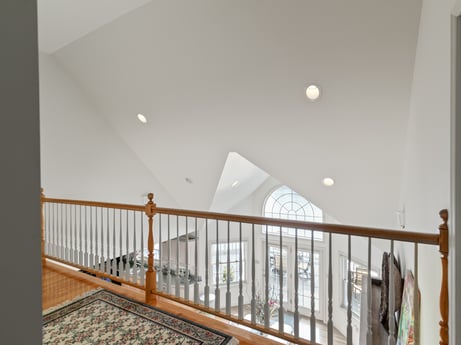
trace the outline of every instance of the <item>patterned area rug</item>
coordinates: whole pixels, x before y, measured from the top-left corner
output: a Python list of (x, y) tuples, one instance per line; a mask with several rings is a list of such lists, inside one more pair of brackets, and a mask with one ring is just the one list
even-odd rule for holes
[(219, 345), (223, 344), (232, 345), (238, 344), (238, 340), (230, 336), (157, 309), (105, 290), (97, 290), (88, 295), (62, 306), (46, 311), (43, 316), (43, 344), (89, 344), (109, 344), (113, 345), (124, 344), (140, 345), (157, 344), (168, 344), (194, 345), (198, 344)]

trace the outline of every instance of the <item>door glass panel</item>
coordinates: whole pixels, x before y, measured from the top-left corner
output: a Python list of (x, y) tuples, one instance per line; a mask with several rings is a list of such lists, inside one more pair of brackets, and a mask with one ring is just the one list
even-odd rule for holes
[(269, 265), (270, 269), (269, 274), (269, 297), (274, 300), (278, 302), (280, 301), (280, 277), (282, 274), (283, 296), (283, 302), (286, 306), (287, 300), (287, 296), (288, 292), (287, 287), (287, 252), (286, 248), (282, 248), (282, 256), (280, 253), (280, 247), (269, 246)]
[[(311, 307), (311, 252), (299, 250), (298, 253), (298, 286), (299, 306), (304, 307), (310, 309)], [(314, 292), (315, 310), (319, 311), (319, 252), (314, 252), (314, 281), (315, 285)]]

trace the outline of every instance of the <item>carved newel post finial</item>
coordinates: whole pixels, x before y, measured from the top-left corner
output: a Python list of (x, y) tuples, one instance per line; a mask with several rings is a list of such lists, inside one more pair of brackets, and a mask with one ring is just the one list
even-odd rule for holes
[(146, 196), (148, 197), (148, 201), (146, 205), (145, 206), (145, 210), (146, 214), (150, 219), (154, 214), (154, 210), (156, 206), (157, 205), (153, 202), (154, 194), (152, 193), (150, 193)]
[(439, 213), (439, 214), (442, 219), (444, 223), (444, 225), (446, 225), (448, 221), (448, 210), (446, 209), (442, 209)]

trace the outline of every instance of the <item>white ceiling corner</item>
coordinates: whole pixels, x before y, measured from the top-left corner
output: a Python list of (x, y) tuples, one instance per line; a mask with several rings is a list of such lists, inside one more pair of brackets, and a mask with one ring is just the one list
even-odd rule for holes
[(129, 12), (152, 1), (153, 0), (40, 0), (37, 2), (39, 47), (40, 51), (51, 54), (78, 39)]
[[(210, 209), (211, 211), (220, 212), (227, 212), (234, 206), (252, 194), (269, 176), (267, 173), (245, 158), (240, 155), (236, 152), (229, 152), (224, 166), (222, 172)], [(238, 181), (238, 185), (233, 186), (234, 181)]]

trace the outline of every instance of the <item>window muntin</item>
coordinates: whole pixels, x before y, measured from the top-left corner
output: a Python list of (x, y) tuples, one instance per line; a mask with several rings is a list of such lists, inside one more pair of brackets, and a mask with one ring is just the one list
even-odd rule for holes
[[(291, 220), (317, 222), (323, 222), (323, 211), (302, 196), (286, 186), (281, 186), (270, 194), (266, 200), (264, 207), (263, 213), (265, 217)], [(267, 227), (263, 227), (263, 234), (266, 230), (271, 234), (280, 235), (280, 230), (283, 236), (295, 237), (297, 229), (281, 227), (269, 226)], [(298, 237), (310, 239), (312, 235), (312, 230), (298, 229), (297, 232)], [(314, 231), (314, 240), (321, 241), (323, 240), (323, 232)]]
[[(299, 305), (306, 308), (311, 309), (311, 251), (301, 250), (298, 253), (298, 291)], [(319, 252), (314, 252), (314, 295), (315, 311), (319, 312), (320, 308), (320, 256)]]
[(282, 253), (280, 253), (280, 247), (269, 245), (268, 250), (269, 248), (269, 290), (271, 293), (271, 298), (279, 303), (280, 299), (280, 273), (282, 275), (283, 284), (282, 282), (283, 301), (285, 305), (288, 301), (287, 278), (287, 249), (282, 247)]
[[(215, 243), (211, 245), (212, 279), (215, 283), (217, 270), (218, 269), (219, 284), (227, 284), (228, 270), (228, 251), (229, 253), (229, 277), (230, 283), (234, 283), (240, 281), (240, 248), (242, 251), (242, 280), (245, 281), (245, 274), (246, 242), (227, 242), (225, 243)], [(217, 265), (217, 254), (219, 264)]]

